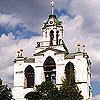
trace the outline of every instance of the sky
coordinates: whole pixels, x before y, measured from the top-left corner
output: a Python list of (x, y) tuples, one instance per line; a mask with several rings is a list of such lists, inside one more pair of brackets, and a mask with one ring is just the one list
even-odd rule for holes
[[(27, 56), (32, 56), (36, 42), (36, 41), (40, 40), (41, 36), (41, 26), (43, 22), (47, 19), (51, 9), (50, 6), (50, 0), (39, 0), (0, 0), (0, 76), (4, 81), (10, 85), (12, 85), (13, 81), (13, 62), (16, 56), (16, 51), (20, 49), (21, 47), (24, 51), (24, 55)], [(80, 42), (81, 46), (85, 44), (86, 46), (86, 51), (87, 51), (92, 63), (91, 69), (92, 75), (91, 84), (92, 82), (93, 94), (93, 100), (99, 100), (100, 96), (100, 69), (99, 64), (100, 66), (100, 54), (99, 56), (100, 50), (100, 0), (54, 0), (55, 4), (55, 8), (54, 12), (57, 16), (63, 23), (64, 29), (64, 40), (66, 44), (68, 49), (73, 52), (74, 52), (76, 48), (76, 44)]]

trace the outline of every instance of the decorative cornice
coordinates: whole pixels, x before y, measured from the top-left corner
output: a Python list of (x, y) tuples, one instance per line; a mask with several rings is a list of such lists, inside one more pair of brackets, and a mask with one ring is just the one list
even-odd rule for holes
[(47, 48), (33, 55), (36, 56), (43, 55), (43, 53), (49, 50), (55, 51), (57, 53), (65, 53), (65, 51), (60, 50), (49, 47), (50, 48)]
[(15, 64), (17, 61), (23, 61), (25, 63), (35, 63), (35, 58), (23, 57), (18, 57), (14, 60)]

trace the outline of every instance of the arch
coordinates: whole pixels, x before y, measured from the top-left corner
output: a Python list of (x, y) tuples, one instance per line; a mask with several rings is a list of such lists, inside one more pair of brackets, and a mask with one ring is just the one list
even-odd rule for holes
[(56, 45), (58, 45), (59, 35), (59, 31), (57, 29), (56, 34)]
[(50, 32), (50, 46), (53, 46), (53, 42), (54, 36), (54, 31), (52, 29)]
[(34, 68), (30, 65), (28, 65), (25, 70), (24, 72), (25, 76), (25, 84), (26, 86), (24, 87), (28, 88), (32, 88), (34, 85), (34, 81), (35, 77)]
[(74, 64), (70, 62), (68, 62), (65, 67), (65, 75), (66, 81), (67, 79), (69, 84), (74, 84), (75, 82), (75, 73)]
[(45, 61), (43, 65), (44, 67), (45, 80), (48, 81), (50, 81), (54, 83), (55, 85), (56, 83), (56, 64), (54, 60), (51, 56), (48, 56)]

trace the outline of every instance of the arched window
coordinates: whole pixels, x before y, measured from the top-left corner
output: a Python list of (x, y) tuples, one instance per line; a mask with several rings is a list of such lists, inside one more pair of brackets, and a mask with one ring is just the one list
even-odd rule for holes
[(48, 56), (43, 65), (44, 67), (44, 72), (46, 81), (50, 81), (54, 83), (55, 85), (56, 83), (56, 64), (54, 60), (50, 55), (49, 58)]
[(24, 75), (25, 73), (25, 84), (26, 86), (24, 87), (28, 88), (32, 88), (34, 85), (34, 77), (35, 79), (34, 74), (34, 70), (32, 66), (30, 65), (28, 65), (25, 70)]
[(59, 31), (57, 29), (56, 34), (56, 45), (58, 45), (59, 35)]
[(53, 46), (53, 42), (54, 36), (54, 31), (52, 29), (50, 32), (50, 46)]
[(74, 84), (75, 82), (75, 74), (74, 67), (73, 63), (69, 62), (68, 62), (65, 67), (65, 73), (66, 81), (67, 79), (69, 84)]

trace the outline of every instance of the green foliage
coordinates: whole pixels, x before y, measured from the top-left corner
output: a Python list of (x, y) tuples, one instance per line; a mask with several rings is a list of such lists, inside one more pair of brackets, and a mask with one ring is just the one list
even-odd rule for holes
[(61, 25), (61, 20), (60, 22), (57, 18), (55, 21), (57, 25)]
[(54, 89), (56, 89), (56, 86), (54, 84), (53, 85), (51, 81), (45, 81), (47, 82), (42, 82), (42, 84), (37, 86), (36, 87), (36, 91), (40, 94), (45, 96), (46, 95), (51, 91)]
[[(24, 97), (29, 99), (27, 100), (56, 100), (57, 96), (58, 96), (58, 92), (59, 92), (57, 87), (53, 84), (51, 83), (53, 82), (47, 81), (45, 82), (44, 82), (40, 85), (36, 86), (36, 91), (32, 93), (34, 94), (29, 95), (27, 95)], [(60, 99), (59, 98), (59, 100), (60, 100)]]
[[(67, 100), (81, 100), (83, 99), (83, 97), (81, 94), (81, 90), (80, 92), (78, 87), (75, 83), (73, 84), (69, 84), (69, 81), (65, 79), (64, 81), (63, 79), (63, 83), (60, 89), (61, 92), (62, 90), (62, 94), (66, 97), (70, 99)], [(68, 99), (64, 99), (66, 100)]]
[(28, 98), (28, 100), (40, 100), (41, 94), (40, 96), (38, 92), (30, 92), (24, 96), (26, 97), (24, 98)]
[(11, 89), (8, 88), (7, 85), (2, 85), (2, 80), (0, 78), (0, 100), (11, 100), (12, 98)]
[(83, 96), (82, 98), (81, 91), (80, 92), (77, 86), (78, 85), (72, 84), (74, 85), (70, 85), (67, 80), (63, 80), (63, 83), (61, 87), (60, 88), (59, 90), (56, 86), (56, 84), (55, 86), (52, 82), (48, 81), (44, 82), (40, 85), (36, 86), (36, 91), (34, 92), (32, 92), (26, 95), (25, 98), (27, 98), (29, 100), (82, 100)]

